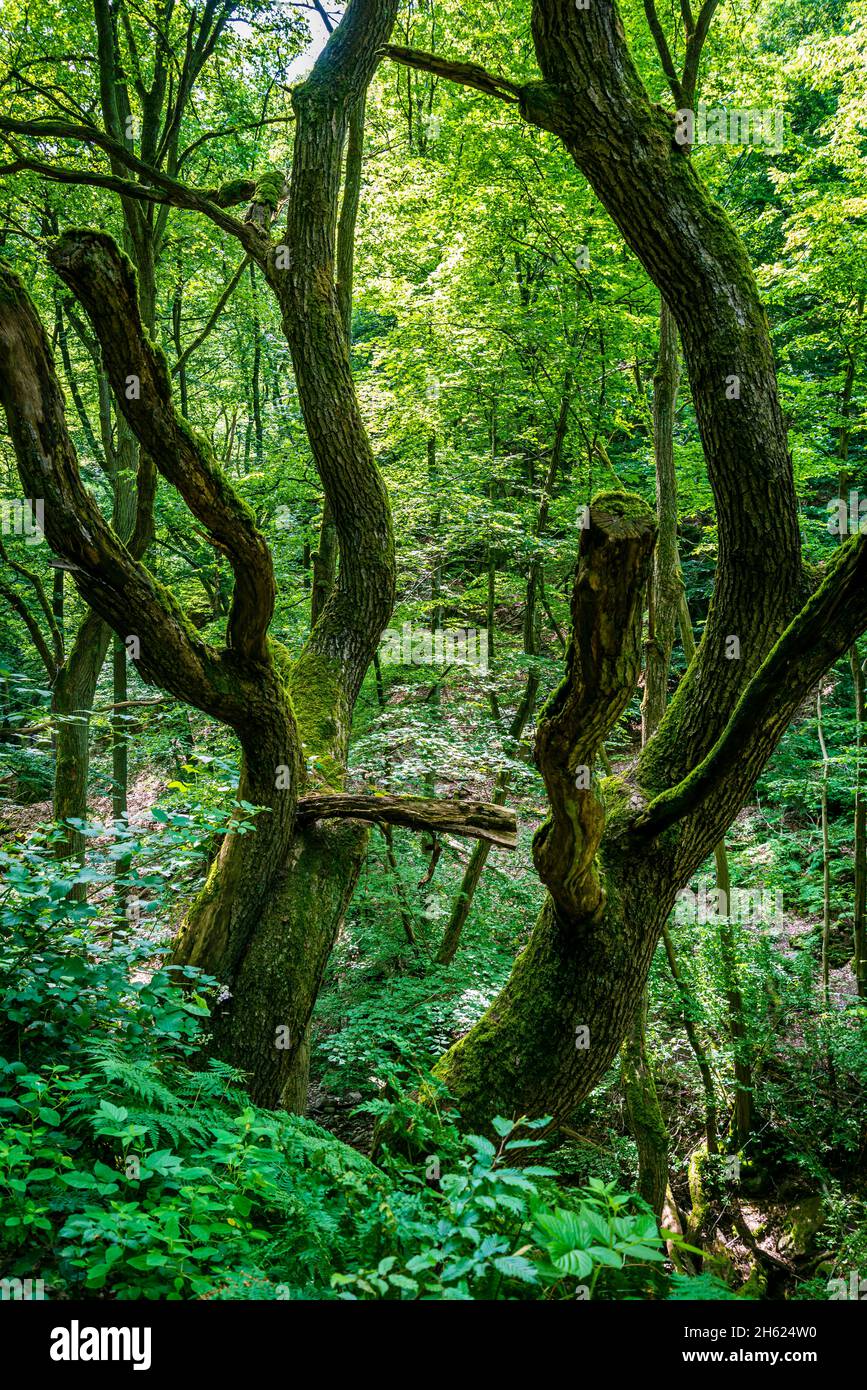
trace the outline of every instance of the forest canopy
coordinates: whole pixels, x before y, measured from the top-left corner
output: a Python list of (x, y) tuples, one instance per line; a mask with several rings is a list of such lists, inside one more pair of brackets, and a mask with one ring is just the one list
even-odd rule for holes
[(867, 5), (864, 0), (481, 0), (469, 10), (454, 0), (5, 0), (0, 27), (0, 1278), (3, 1297), (104, 1300), (838, 1301), (867, 1297), (867, 803), (864, 732), (867, 607)]

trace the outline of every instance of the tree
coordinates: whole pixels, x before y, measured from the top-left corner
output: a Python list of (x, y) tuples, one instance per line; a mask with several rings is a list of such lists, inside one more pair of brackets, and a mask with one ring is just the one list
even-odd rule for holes
[(616, 6), (606, 0), (579, 11), (566, 0), (535, 0), (532, 31), (542, 80), (518, 84), (469, 64), (393, 48), (389, 55), (517, 106), (524, 118), (560, 138), (672, 309), (681, 337), (719, 525), (719, 558), (713, 600), (702, 642), (668, 710), (630, 775), (583, 788), (579, 769), (592, 768), (604, 737), (628, 700), (638, 670), (641, 602), (653, 540), (652, 518), (630, 498), (596, 500), (582, 543), (572, 602), (572, 631), (565, 679), (542, 713), (535, 750), (552, 809), (534, 844), (535, 865), (549, 892), (530, 940), (503, 992), (475, 1027), (444, 1056), (436, 1069), (473, 1123), (484, 1123), (496, 1110), (563, 1115), (594, 1088), (612, 1062), (640, 999), (652, 954), (676, 894), (718, 843), (805, 693), (864, 625), (867, 606), (857, 591), (867, 563), (862, 537), (844, 546), (810, 597), (801, 562), (794, 485), (765, 315), (745, 249), (725, 213), (710, 199), (676, 136), (676, 118), (651, 103), (631, 58)]
[[(98, 93), (72, 91), (32, 81), (52, 59), (27, 49), (22, 70), (14, 56), (4, 79), (30, 109), (35, 97), (48, 114), (25, 120), (11, 113), (0, 120), (0, 132), (10, 144), (16, 136), (37, 139), (72, 137), (106, 152), (113, 179), (123, 175), (125, 154), (139, 148), (143, 162), (176, 178), (190, 150), (182, 147), (183, 124), (200, 78), (237, 6), (236, 0), (211, 0), (200, 14), (193, 10), (184, 24), (173, 3), (158, 5), (152, 19), (133, 14), (124, 1), (93, 0), (93, 24), (80, 26), (82, 44), (94, 41)], [(83, 858), (84, 836), (74, 823), (86, 820), (89, 761), (90, 711), (112, 632), (94, 611), (85, 614), (73, 639), (66, 644), (51, 675), (56, 729), (54, 815), (66, 828), (57, 850), (61, 857)], [(145, 553), (153, 537), (153, 507), (157, 473), (151, 458), (139, 454), (138, 439), (107, 392), (99, 396), (101, 460), (114, 492), (113, 526), (137, 559)], [(122, 243), (136, 271), (139, 307), (145, 331), (154, 333), (157, 304), (156, 269), (165, 244), (170, 206), (123, 196), (121, 188)], [(114, 720), (114, 817), (126, 814), (127, 757), (122, 720)], [(127, 651), (116, 639), (113, 650), (114, 702), (126, 702)], [(93, 175), (85, 168), (59, 171), (60, 183), (89, 185)], [(18, 159), (5, 170), (30, 168), (46, 172), (13, 143)], [(71, 370), (65, 340), (64, 309), (58, 307), (58, 331), (69, 376)], [(184, 47), (176, 83), (171, 75), (174, 47)], [(77, 125), (68, 120), (69, 110), (88, 112), (88, 118)], [(82, 419), (94, 437), (82, 402), (71, 384)], [(82, 333), (99, 377), (98, 354)], [(92, 119), (95, 105), (102, 124)]]
[[(393, 544), (388, 499), (363, 426), (350, 367), (344, 307), (334, 277), (334, 237), (344, 138), (393, 21), (397, 0), (355, 1), (305, 83), (295, 89), (295, 151), (288, 189), (280, 172), (234, 189), (231, 197), (254, 193), (243, 223), (221, 211), (219, 202), (153, 169), (108, 138), (101, 143), (142, 181), (111, 180), (132, 198), (196, 208), (238, 239), (278, 298), (308, 434), (342, 554), (339, 575), (296, 662), (267, 635), (276, 596), (272, 557), (248, 507), (239, 499), (205, 439), (190, 428), (174, 404), (169, 364), (146, 332), (133, 267), (106, 233), (73, 230), (58, 238), (50, 262), (84, 310), (100, 345), (108, 378), (131, 432), (231, 565), (235, 580), (224, 647), (216, 649), (201, 638), (175, 599), (123, 544), (83, 484), (64, 418), (63, 400), (48, 342), (22, 283), (5, 268), (0, 303), (0, 389), (25, 491), (45, 497), (45, 536), (70, 569), (85, 600), (128, 643), (141, 676), (231, 727), (242, 749), (241, 806), (256, 813), (255, 834), (229, 833), (177, 939), (173, 960), (212, 972), (224, 985), (224, 1003), (215, 1020), (215, 1048), (250, 1073), (252, 1094), (262, 1102), (303, 1109), (306, 1095), (306, 1032), (321, 976), (366, 847), (365, 821), (377, 819), (514, 841), (513, 818), (496, 807), (420, 805), (332, 795), (341, 788), (353, 705), (393, 605)], [(319, 799), (298, 806), (313, 756), (324, 781)], [(287, 211), (283, 240), (272, 239), (271, 220), (285, 198)]]

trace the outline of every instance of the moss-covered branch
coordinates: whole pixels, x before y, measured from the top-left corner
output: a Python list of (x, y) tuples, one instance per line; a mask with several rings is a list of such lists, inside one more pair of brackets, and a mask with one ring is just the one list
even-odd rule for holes
[(424, 51), (399, 46), (389, 45), (382, 50), (384, 56), (399, 64), (439, 76), (508, 102), (517, 103), (522, 89), (520, 85), (498, 75), (490, 73), (479, 64), (444, 58)]
[(651, 837), (695, 812), (712, 798), (723, 803), (711, 819), (728, 818), (727, 802), (742, 798), (744, 789), (755, 778), (807, 692), (867, 626), (867, 537), (856, 535), (838, 551), (822, 584), (794, 619), (743, 691), (734, 713), (713, 748), (688, 777), (656, 797), (632, 824), (635, 833)]
[(359, 820), (371, 823), (384, 823), (437, 834), (454, 834), (483, 841), (504, 848), (513, 849), (517, 847), (517, 826), (514, 812), (493, 803), (413, 797), (342, 794), (329, 795), (307, 794), (298, 798), (297, 817), (299, 823), (335, 819)]
[(541, 713), (536, 739), (536, 757), (550, 798), (551, 814), (533, 841), (537, 869), (559, 907), (573, 916), (596, 909), (602, 892), (593, 863), (604, 829), (604, 810), (591, 776), (602, 742), (632, 696), (640, 669), (642, 604), (656, 531), (652, 510), (639, 498), (627, 493), (598, 494), (589, 508), (589, 526), (582, 531), (580, 557), (572, 597), (572, 633), (566, 660), (566, 674)]
[(250, 690), (214, 648), (201, 639), (172, 595), (131, 554), (103, 516), (92, 494), (84, 486), (66, 425), (64, 403), (47, 337), (24, 287), (9, 267), (0, 262), (0, 401), (4, 407), (25, 495), (44, 501), (44, 533), (54, 552), (64, 560), (85, 600), (121, 635), (135, 637), (134, 659), (142, 677), (237, 728), (250, 720)]
[(246, 660), (265, 660), (266, 632), (274, 609), (275, 587), (270, 551), (249, 509), (232, 488), (206, 440), (189, 427), (173, 404), (170, 374), (163, 354), (153, 344), (142, 326), (133, 268), (107, 234), (91, 231), (69, 231), (50, 249), (50, 262), (86, 311), (101, 346), (107, 375), (128, 423), (165, 478), (175, 486), (218, 547), (229, 558), (236, 580), (227, 633), (228, 646)]

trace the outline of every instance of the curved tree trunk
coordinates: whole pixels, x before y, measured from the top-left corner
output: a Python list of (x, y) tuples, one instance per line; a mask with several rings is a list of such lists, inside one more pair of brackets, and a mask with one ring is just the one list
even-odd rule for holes
[[(838, 656), (867, 620), (867, 596), (858, 588), (867, 572), (867, 547), (860, 536), (842, 547), (820, 589), (805, 602), (794, 482), (778, 395), (768, 327), (745, 248), (725, 214), (708, 196), (676, 134), (675, 118), (650, 102), (628, 50), (620, 17), (610, 0), (578, 10), (570, 0), (534, 0), (533, 35), (543, 81), (518, 85), (475, 66), (394, 48), (389, 55), (518, 105), (525, 119), (559, 136), (669, 305), (680, 332), (718, 520), (719, 548), (715, 590), (702, 644), (633, 772), (582, 791), (573, 784), (577, 766), (593, 767), (599, 747), (632, 693), (637, 675), (641, 604), (653, 538), (651, 520), (625, 496), (619, 522), (612, 495), (591, 503), (591, 530), (583, 534), (565, 679), (542, 714), (536, 753), (548, 790), (552, 814), (533, 845), (537, 868), (550, 893), (506, 987), (477, 1025), (441, 1059), (436, 1069), (473, 1125), (485, 1125), (496, 1112), (564, 1115), (592, 1090), (614, 1060), (641, 998), (653, 952), (677, 893), (721, 839), (817, 672)], [(632, 508), (633, 538), (625, 540), (625, 513)]]
[[(277, 1104), (283, 1094), (300, 1104), (309, 1020), (321, 972), (361, 862), (367, 831), (361, 826), (295, 822), (299, 791), (306, 780), (327, 794), (341, 787), (353, 706), (394, 602), (394, 559), (389, 503), (363, 425), (350, 367), (343, 303), (335, 283), (335, 234), (344, 142), (394, 22), (398, 0), (353, 0), (306, 81), (294, 89), (295, 141), (284, 241), (272, 241), (271, 224), (286, 189), (274, 173), (244, 187), (253, 202), (243, 223), (153, 167), (142, 190), (147, 214), (129, 197), (135, 251), (148, 246), (153, 181), (169, 194), (153, 220), (162, 231), (170, 199), (197, 208), (238, 239), (278, 298), (310, 444), (334, 523), (343, 563), (298, 661), (268, 638), (276, 588), (270, 550), (203, 437), (190, 428), (172, 400), (170, 371), (141, 322), (153, 299), (152, 261), (139, 268), (140, 299), (129, 263), (102, 232), (75, 231), (64, 234), (51, 250), (52, 264), (83, 307), (98, 341), (108, 380), (143, 457), (153, 461), (233, 568), (234, 586), (224, 646), (216, 649), (202, 639), (176, 602), (107, 523), (83, 482), (65, 424), (63, 400), (47, 339), (21, 282), (0, 266), (0, 389), (26, 494), (45, 496), (47, 540), (68, 566), (84, 599), (121, 637), (136, 637), (134, 660), (140, 676), (232, 728), (243, 752), (238, 811), (254, 825), (229, 832), (176, 943), (175, 961), (212, 970), (224, 987), (214, 1035), (218, 1052), (249, 1072), (257, 1101)], [(131, 157), (112, 131), (123, 126), (128, 103), (122, 75), (115, 70), (111, 12), (104, 0), (96, 0), (104, 102), (115, 124), (100, 142), (121, 174)], [(139, 384), (132, 400), (124, 390), (131, 375)], [(167, 74), (157, 68), (154, 101)], [(157, 159), (143, 136), (142, 159)]]

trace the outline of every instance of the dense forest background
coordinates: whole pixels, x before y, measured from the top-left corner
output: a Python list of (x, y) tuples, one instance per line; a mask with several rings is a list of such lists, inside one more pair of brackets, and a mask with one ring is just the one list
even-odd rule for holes
[[(615, 1020), (591, 1085), (491, 1082), (490, 1105), (454, 1046), (498, 999), (554, 888), (537, 836), (555, 802), (545, 733), (583, 640), (576, 563), (638, 535), (631, 609), (610, 600), (611, 626), (634, 637), (626, 684), (590, 754), (567, 759), (570, 786), (626, 787), (708, 628), (722, 528), (703, 421), (672, 315), (606, 199), (552, 131), (523, 118), (518, 89), (539, 76), (527, 0), (428, 0), (351, 6), (371, 32), (323, 48), (343, 11), (270, 0), (5, 0), (0, 27), (0, 303), (14, 306), (22, 286), (46, 340), (5, 337), (7, 431), (0, 434), (0, 1275), (43, 1280), (48, 1296), (295, 1299), (850, 1298), (867, 1272), (867, 1015), (864, 620), (792, 698), (792, 718), (761, 768), (735, 756), (736, 800), (666, 904), (627, 1002), (614, 953), (596, 992)], [(705, 124), (683, 154), (745, 248), (766, 311), (792, 473), (807, 596), (866, 515), (867, 7), (863, 0), (733, 0), (701, 6), (622, 0), (625, 39), (656, 114), (695, 106)], [(27, 433), (14, 422), (17, 365), (41, 355), (59, 386), (79, 479), (124, 556), (57, 517), (61, 494), (23, 486)], [(351, 377), (332, 398), (331, 321), (314, 296), (279, 297), (254, 240), (266, 234), (297, 278), (321, 234), (330, 245), (325, 296), (345, 327)], [(333, 123), (311, 65), (342, 92), (357, 46), (371, 69)], [(350, 383), (391, 510), (394, 563), (352, 411)], [(726, 662), (756, 670), (783, 623), (754, 660), (735, 627), (720, 662), (720, 708), (726, 707)], [(580, 1003), (569, 1017), (567, 1048), (592, 1053), (599, 1031)], [(569, 993), (544, 966), (520, 1017)], [(374, 632), (343, 643), (328, 626), (342, 603)], [(290, 752), (272, 715), (286, 688), (300, 733)], [(214, 904), (231, 880), (234, 906), (217, 947)], [(770, 469), (762, 507), (782, 517), (788, 504)], [(289, 788), (304, 842), (279, 837)], [(282, 944), (239, 958), (251, 925)], [(653, 910), (664, 899), (642, 867), (633, 878)], [(733, 568), (763, 598), (745, 552)], [(353, 672), (332, 700), (332, 660)], [(789, 680), (789, 656), (767, 679), (778, 693)], [(739, 400), (736, 367), (719, 397)]]

